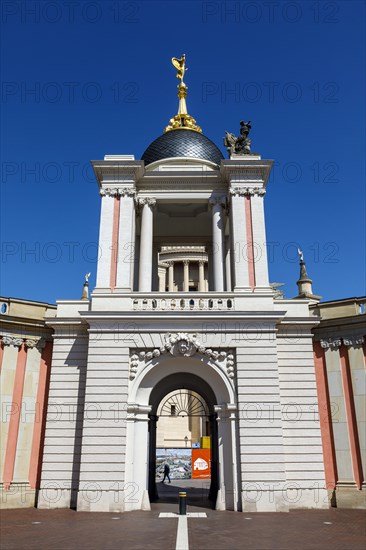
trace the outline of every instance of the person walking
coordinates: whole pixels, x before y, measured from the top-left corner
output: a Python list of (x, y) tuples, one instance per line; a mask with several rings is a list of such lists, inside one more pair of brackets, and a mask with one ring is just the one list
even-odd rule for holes
[(168, 464), (165, 464), (164, 469), (164, 476), (162, 482), (163, 484), (167, 476), (169, 483), (171, 483), (170, 475), (170, 468)]

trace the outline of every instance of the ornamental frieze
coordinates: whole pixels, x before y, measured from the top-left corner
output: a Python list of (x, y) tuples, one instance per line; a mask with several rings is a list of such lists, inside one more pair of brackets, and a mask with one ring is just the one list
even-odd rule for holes
[(220, 350), (214, 350), (206, 347), (200, 343), (196, 334), (180, 333), (170, 333), (165, 336), (165, 341), (163, 346), (147, 351), (134, 352), (130, 358), (130, 379), (133, 380), (140, 366), (144, 366), (150, 361), (163, 355), (169, 353), (175, 357), (191, 357), (196, 354), (200, 354), (217, 363), (226, 373), (229, 378), (233, 379), (235, 375), (234, 360), (234, 355), (230, 351)]

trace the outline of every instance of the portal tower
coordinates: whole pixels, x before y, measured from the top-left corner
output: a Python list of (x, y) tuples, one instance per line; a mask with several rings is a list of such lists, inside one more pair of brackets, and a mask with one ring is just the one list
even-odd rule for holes
[(230, 155), (227, 160), (186, 111), (185, 56), (172, 60), (178, 72), (178, 110), (161, 136), (151, 143), (139, 161), (132, 155), (110, 155), (92, 162), (101, 195), (100, 248), (96, 286), (89, 299), (58, 302), (57, 317), (49, 321), (55, 335), (39, 507), (75, 507), (79, 510), (114, 511), (149, 509), (154, 482), (150, 459), (154, 451), (153, 424), (158, 422), (158, 406), (165, 395), (183, 387), (202, 396), (207, 404), (215, 440), (215, 508), (243, 511), (284, 511), (296, 507), (328, 507), (321, 443), (311, 331), (319, 320), (309, 314), (310, 297), (294, 300), (276, 299), (268, 277), (264, 208), (266, 187), (273, 162), (251, 152), (248, 122), (242, 122), (239, 137), (227, 133), (226, 142)]

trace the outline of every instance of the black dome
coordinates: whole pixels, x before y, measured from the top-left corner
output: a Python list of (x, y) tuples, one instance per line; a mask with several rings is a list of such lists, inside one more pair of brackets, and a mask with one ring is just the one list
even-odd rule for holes
[(166, 132), (151, 143), (142, 155), (142, 160), (144, 160), (146, 165), (159, 160), (172, 157), (187, 157), (207, 160), (219, 165), (223, 157), (222, 153), (214, 143), (202, 134), (193, 130), (180, 129), (182, 130), (174, 130)]

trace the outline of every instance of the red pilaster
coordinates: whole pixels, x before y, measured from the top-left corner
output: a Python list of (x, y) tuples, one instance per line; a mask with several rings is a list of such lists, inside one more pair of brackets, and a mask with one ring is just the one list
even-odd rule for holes
[(253, 237), (252, 222), (251, 199), (250, 195), (245, 195), (245, 214), (246, 224), (247, 246), (248, 269), (249, 281), (249, 285), (253, 290), (256, 286), (255, 273), (254, 252)]
[(113, 290), (116, 286), (117, 273), (118, 255), (119, 226), (120, 212), (120, 197), (115, 197), (114, 200), (113, 225), (112, 234), (112, 251), (111, 258), (110, 281), (110, 286)]
[(326, 484), (327, 488), (331, 490), (335, 488), (338, 479), (334, 441), (328, 383), (324, 350), (321, 346), (320, 342), (314, 342), (313, 346), (314, 350), (314, 359), (319, 411), (319, 415), (323, 450)]
[(40, 366), (36, 406), (30, 462), (29, 479), (30, 488), (39, 488), (43, 452), (44, 434), (45, 430), (48, 396), (49, 381), (52, 356), (52, 342), (47, 342), (45, 347), (42, 351), (40, 362)]
[(3, 476), (3, 481), (5, 490), (8, 490), (13, 479), (16, 451), (21, 413), (22, 398), (26, 365), (27, 353), (24, 342), (18, 352), (15, 376), (14, 383), (12, 405), (10, 413), (10, 418), (8, 435), (5, 456)]
[(353, 470), (355, 482), (359, 490), (362, 487), (363, 477), (362, 465), (356, 417), (353, 392), (352, 382), (349, 359), (348, 350), (346, 346), (342, 344), (339, 351), (340, 355), (341, 371), (344, 392), (348, 429)]

